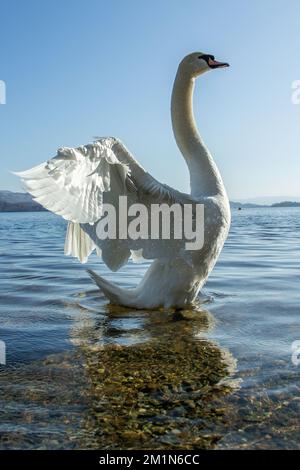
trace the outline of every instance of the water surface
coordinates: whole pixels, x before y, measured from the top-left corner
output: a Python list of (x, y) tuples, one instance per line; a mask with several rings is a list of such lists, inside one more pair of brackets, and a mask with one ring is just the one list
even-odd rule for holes
[(93, 284), (86, 272), (87, 266), (124, 287), (137, 285), (148, 264), (129, 264), (117, 273), (111, 273), (94, 254), (85, 266), (63, 254), (65, 222), (51, 213), (0, 213), (0, 255), (1, 259), (0, 310), (0, 340), (7, 342), (7, 365), (0, 366), (1, 394), (0, 443), (1, 448), (167, 448), (299, 448), (300, 370), (291, 360), (291, 343), (300, 339), (299, 305), (300, 249), (299, 238), (300, 208), (262, 208), (234, 211), (231, 231), (221, 256), (199, 299), (200, 305), (196, 311), (185, 311), (179, 316), (173, 312), (147, 312), (108, 306), (102, 294)]

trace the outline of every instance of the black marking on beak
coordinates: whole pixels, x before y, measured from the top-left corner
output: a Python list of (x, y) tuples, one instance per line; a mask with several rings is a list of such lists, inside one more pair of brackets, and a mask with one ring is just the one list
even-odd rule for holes
[(212, 69), (226, 67), (230, 66), (229, 65), (229, 64), (225, 62), (220, 62), (216, 61), (214, 55), (204, 54), (199, 56), (199, 59), (201, 59), (205, 60), (208, 66)]

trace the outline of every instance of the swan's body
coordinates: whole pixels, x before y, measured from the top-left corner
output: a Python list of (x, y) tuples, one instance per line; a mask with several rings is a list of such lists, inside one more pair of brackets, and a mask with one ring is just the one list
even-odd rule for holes
[[(209, 69), (228, 65), (215, 62), (214, 57), (195, 52), (186, 57), (180, 64), (175, 81), (172, 96), (172, 123), (176, 141), (187, 163), (190, 174), (191, 194), (182, 193), (158, 182), (140, 166), (119, 140), (112, 138), (100, 139), (93, 143), (76, 149), (61, 148), (56, 157), (30, 170), (20, 173), (27, 189), (39, 203), (48, 209), (60, 215), (69, 221), (65, 247), (65, 253), (75, 256), (82, 262), (86, 261), (90, 253), (96, 248), (108, 267), (115, 271), (125, 264), (131, 256), (135, 257), (142, 252), (143, 258), (154, 260), (137, 288), (127, 290), (119, 287), (90, 271), (91, 276), (107, 297), (113, 303), (136, 308), (176, 307), (180, 308), (192, 304), (215, 264), (227, 236), (230, 223), (230, 211), (228, 198), (219, 172), (210, 154), (198, 133), (193, 115), (192, 101), (195, 77)], [(133, 240), (127, 239), (99, 240), (96, 233), (97, 222), (102, 216), (102, 203), (116, 204), (119, 195), (126, 195), (131, 203), (142, 203), (147, 206), (160, 203), (205, 204), (204, 245), (199, 251), (186, 251), (182, 240)]]

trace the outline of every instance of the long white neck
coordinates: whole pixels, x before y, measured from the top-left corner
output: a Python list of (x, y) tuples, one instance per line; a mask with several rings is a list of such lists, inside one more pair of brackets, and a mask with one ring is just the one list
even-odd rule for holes
[(225, 190), (220, 174), (214, 161), (198, 132), (193, 113), (193, 103), (194, 79), (187, 75), (183, 69), (179, 66), (173, 88), (171, 104), (171, 110), (173, 130), (177, 144), (188, 165), (190, 176), (191, 194), (194, 196), (206, 196), (219, 194), (223, 194)]

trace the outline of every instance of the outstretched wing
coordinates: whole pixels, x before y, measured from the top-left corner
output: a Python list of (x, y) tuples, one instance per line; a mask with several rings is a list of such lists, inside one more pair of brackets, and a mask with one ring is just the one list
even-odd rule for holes
[(26, 190), (32, 195), (34, 199), (47, 209), (61, 216), (66, 220), (79, 223), (95, 223), (102, 216), (103, 193), (110, 190), (111, 173), (115, 173), (119, 178), (121, 187), (124, 183), (129, 172), (129, 168), (118, 160), (112, 149), (116, 139), (108, 138), (77, 148), (60, 148), (55, 157), (42, 164), (27, 171), (15, 173), (23, 179)]
[(127, 195), (129, 204), (141, 202), (147, 206), (154, 203), (164, 203), (171, 204), (176, 202), (181, 204), (194, 202), (190, 195), (177, 191), (170, 187), (160, 183), (142, 168), (120, 141), (114, 138), (102, 138), (90, 144), (76, 148), (61, 148), (55, 157), (42, 164), (27, 171), (16, 173), (22, 180), (26, 189), (42, 206), (69, 221), (65, 246), (65, 253), (78, 257), (81, 262), (85, 262), (92, 251), (96, 248), (103, 260), (112, 270), (116, 270), (126, 262), (130, 256), (137, 257), (142, 253), (144, 258), (150, 259), (173, 256), (175, 251), (182, 249), (182, 242), (178, 240), (168, 243), (164, 240), (129, 240), (111, 239), (101, 240), (96, 235), (96, 224), (103, 215), (103, 203), (109, 203), (117, 206), (119, 196)]

